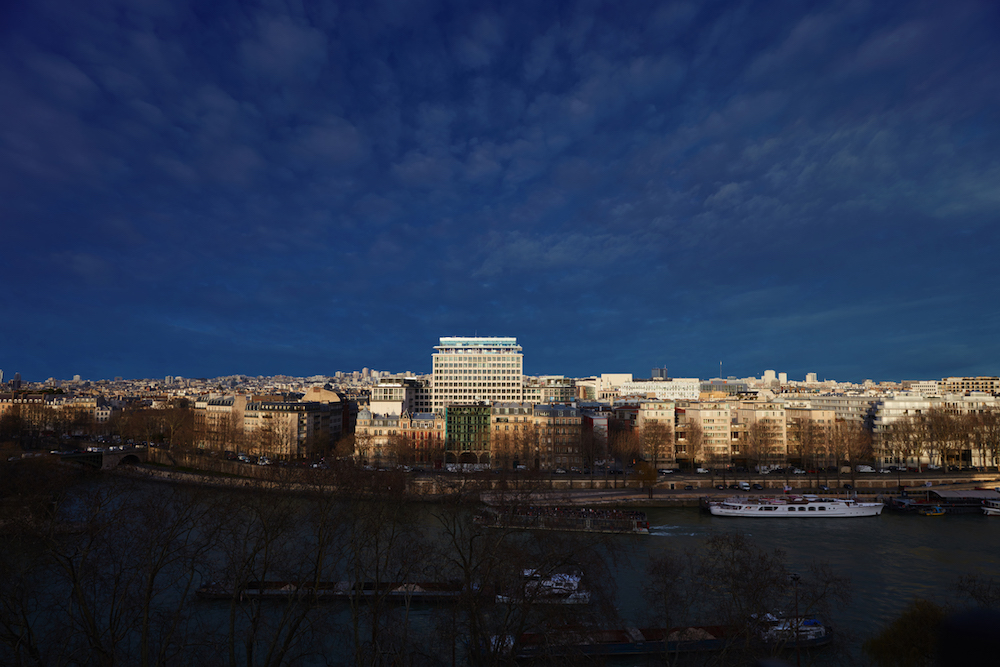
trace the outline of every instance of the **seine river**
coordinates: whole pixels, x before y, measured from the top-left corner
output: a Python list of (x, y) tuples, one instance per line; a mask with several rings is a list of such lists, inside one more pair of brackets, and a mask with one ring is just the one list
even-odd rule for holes
[(829, 620), (855, 654), (863, 640), (884, 623), (894, 618), (913, 598), (920, 597), (943, 603), (970, 604), (957, 597), (954, 583), (962, 575), (1000, 576), (1000, 520), (980, 515), (953, 515), (934, 517), (885, 513), (878, 517), (839, 519), (765, 519), (718, 517), (690, 508), (666, 509), (654, 508), (647, 510), (652, 528), (650, 538), (630, 541), (631, 567), (619, 571), (619, 597), (624, 617), (638, 619), (643, 615), (641, 596), (637, 595), (642, 570), (650, 555), (664, 548), (679, 550), (697, 549), (708, 536), (732, 532), (747, 534), (761, 547), (785, 551), (791, 572), (815, 561), (827, 562), (836, 574), (851, 579), (852, 603), (836, 611)]
[[(861, 642), (899, 614), (913, 598), (925, 598), (941, 603), (972, 606), (959, 597), (954, 583), (964, 575), (1000, 576), (1000, 519), (976, 515), (954, 515), (934, 517), (885, 513), (878, 517), (838, 519), (766, 519), (715, 517), (696, 508), (645, 508), (652, 528), (649, 536), (624, 535), (611, 537), (626, 554), (613, 575), (619, 615), (628, 624), (642, 625), (650, 620), (640, 591), (650, 557), (668, 550), (680, 552), (703, 550), (707, 538), (734, 532), (748, 536), (759, 548), (784, 551), (789, 571), (807, 573), (810, 563), (825, 562), (837, 576), (849, 579), (852, 597), (849, 605), (836, 609), (828, 620), (851, 655), (859, 656)], [(440, 525), (435, 517), (441, 508), (434, 504), (420, 504), (416, 519), (431, 536)], [(842, 655), (828, 664), (853, 664)], [(820, 657), (812, 664), (827, 664), (828, 659)], [(626, 661), (612, 663), (618, 665), (644, 664)], [(199, 608), (213, 609), (209, 604)]]

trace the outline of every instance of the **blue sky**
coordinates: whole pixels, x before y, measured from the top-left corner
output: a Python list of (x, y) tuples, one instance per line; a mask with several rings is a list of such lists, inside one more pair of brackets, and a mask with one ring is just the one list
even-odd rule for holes
[(36, 0), (0, 8), (0, 260), (7, 286), (0, 294), (0, 369), (27, 379), (331, 373), (362, 368), (426, 372), (440, 335), (518, 336), (528, 374), (648, 373), (663, 364), (676, 376), (744, 375), (770, 370), (848, 380), (1000, 374), (997, 249), (1000, 232), (1000, 5), (994, 2), (496, 2), (186, 2), (182, 0)]

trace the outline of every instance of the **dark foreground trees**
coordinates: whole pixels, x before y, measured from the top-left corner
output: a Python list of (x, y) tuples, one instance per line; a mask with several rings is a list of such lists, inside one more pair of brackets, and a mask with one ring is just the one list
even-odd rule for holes
[[(786, 648), (780, 643), (769, 646), (759, 641), (766, 630), (769, 619), (776, 617), (827, 617), (832, 609), (849, 602), (850, 582), (834, 574), (826, 564), (814, 563), (796, 573), (789, 569), (783, 551), (763, 549), (745, 535), (733, 533), (710, 537), (700, 550), (685, 552), (667, 551), (649, 560), (643, 592), (648, 603), (652, 622), (660, 627), (722, 626), (726, 628), (727, 643), (720, 651), (705, 657), (705, 664), (751, 664), (756, 660), (782, 652)], [(669, 663), (678, 658), (668, 654), (663, 657)]]
[[(509, 659), (493, 638), (518, 634), (527, 627), (580, 621), (580, 608), (533, 604), (534, 589), (504, 605), (496, 600), (497, 591), (516, 591), (529, 568), (544, 576), (574, 567), (586, 572), (594, 598), (589, 612), (613, 619), (613, 593), (608, 541), (590, 536), (488, 529), (473, 522), (475, 505), (461, 497), (432, 511), (403, 494), (399, 486), (375, 484), (376, 476), (342, 481), (350, 496), (297, 486), (278, 493), (249, 490), (219, 491), (97, 475), (65, 480), (63, 467), (34, 473), (35, 485), (16, 486), (24, 511), (8, 511), (0, 530), (0, 665), (275, 665), (324, 664), (385, 665), (497, 664)], [(420, 582), (461, 582), (461, 599), (430, 608), (398, 590), (418, 591)], [(365, 585), (366, 594), (331, 602), (317, 594), (334, 581)], [(216, 583), (214, 600), (197, 597), (198, 587)], [(47, 473), (56, 484), (39, 483)]]

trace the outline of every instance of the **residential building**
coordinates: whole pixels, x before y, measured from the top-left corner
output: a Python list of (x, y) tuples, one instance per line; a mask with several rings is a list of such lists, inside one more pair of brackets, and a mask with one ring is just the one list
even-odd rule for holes
[(491, 465), (490, 436), (491, 414), (491, 404), (483, 401), (475, 404), (454, 404), (445, 407), (445, 463), (454, 464)]
[(942, 393), (949, 394), (959, 394), (969, 392), (983, 392), (991, 394), (1000, 393), (1000, 377), (994, 377), (949, 377), (941, 380), (940, 385)]
[(369, 409), (362, 409), (358, 414), (355, 436), (355, 456), (360, 462), (378, 467), (389, 465), (408, 465), (413, 464), (425, 467), (435, 466), (439, 467), (443, 459), (445, 436), (445, 420), (443, 416), (431, 413), (373, 414)]
[[(725, 402), (705, 402), (701, 403), (690, 403), (683, 407), (684, 421), (701, 427), (703, 439), (701, 457), (695, 449), (685, 450), (683, 458), (697, 462), (704, 462), (717, 467), (728, 465), (732, 460), (733, 454), (734, 426), (735, 418), (733, 405)], [(685, 427), (678, 425), (678, 431)]]
[(700, 395), (701, 381), (696, 378), (676, 378), (669, 380), (645, 380), (624, 382), (618, 388), (619, 397), (650, 397), (662, 400), (668, 399), (677, 400), (697, 400)]

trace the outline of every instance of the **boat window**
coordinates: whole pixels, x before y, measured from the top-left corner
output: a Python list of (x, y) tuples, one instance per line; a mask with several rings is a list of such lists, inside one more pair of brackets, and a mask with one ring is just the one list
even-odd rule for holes
[(808, 510), (811, 511), (816, 511), (816, 507), (809, 507)]
[(820, 506), (819, 509), (821, 511), (825, 511), (826, 509), (826, 507)]
[(790, 511), (795, 511), (795, 508), (793, 507), (788, 507), (787, 510)]
[(798, 511), (802, 512), (800, 511), (805, 511), (806, 508), (804, 507), (800, 507), (799, 506)]

